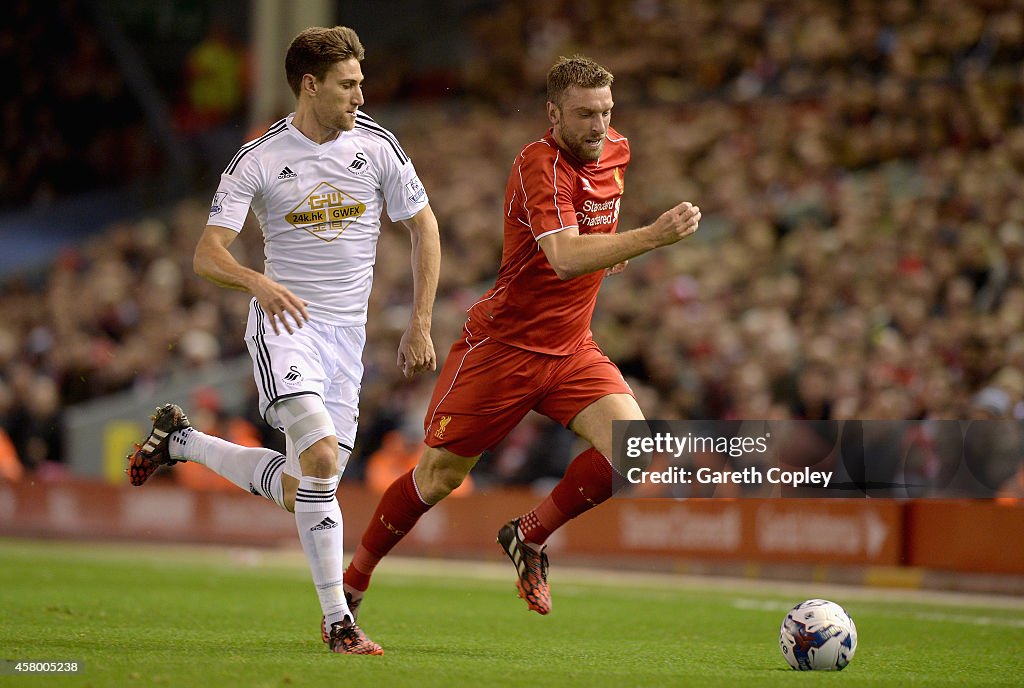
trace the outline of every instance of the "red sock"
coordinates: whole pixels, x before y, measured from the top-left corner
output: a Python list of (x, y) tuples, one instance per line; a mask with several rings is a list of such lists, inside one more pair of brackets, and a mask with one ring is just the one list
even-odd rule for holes
[(344, 584), (364, 592), (368, 588), (373, 571), (382, 558), (409, 532), (423, 514), (427, 512), (433, 505), (427, 504), (420, 498), (413, 479), (412, 469), (394, 481), (384, 493), (371, 520), (364, 533), (351, 563), (344, 573)]
[(543, 544), (551, 534), (565, 523), (612, 497), (612, 467), (608, 460), (596, 450), (592, 448), (583, 452), (572, 461), (562, 479), (540, 505), (520, 518), (520, 527), (524, 538), (528, 543)]

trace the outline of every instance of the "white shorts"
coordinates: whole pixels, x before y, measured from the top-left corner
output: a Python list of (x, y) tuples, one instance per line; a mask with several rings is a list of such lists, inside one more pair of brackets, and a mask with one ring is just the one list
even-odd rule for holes
[[(284, 432), (284, 428), (274, 413), (268, 414), (272, 406), (283, 399), (304, 395), (315, 395), (321, 399), (334, 425), (334, 433), (341, 448), (351, 453), (354, 444), (358, 422), (358, 400), (363, 369), (361, 357), (365, 342), (365, 328), (361, 326), (342, 326), (308, 322), (290, 334), (285, 331), (275, 334), (266, 315), (254, 298), (250, 305), (245, 339), (254, 367), (254, 377), (259, 393), (259, 411), (268, 424)], [(288, 457), (290, 462), (298, 457)]]

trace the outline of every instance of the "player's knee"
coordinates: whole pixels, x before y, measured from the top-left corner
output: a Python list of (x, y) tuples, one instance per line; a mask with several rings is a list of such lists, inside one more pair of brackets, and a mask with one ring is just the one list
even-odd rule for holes
[(338, 474), (338, 453), (333, 438), (326, 438), (313, 444), (300, 455), (300, 465), (303, 475), (320, 478), (330, 478)]
[(416, 483), (422, 498), (429, 503), (433, 504), (438, 502), (460, 486), (475, 463), (475, 458), (464, 458), (432, 453), (428, 451), (417, 467), (415, 475)]
[(331, 478), (338, 474), (340, 459), (335, 427), (319, 396), (304, 394), (278, 401), (272, 408), (276, 421), (283, 425), (284, 431), (294, 450), (299, 453), (299, 463), (302, 475), (320, 478)]
[(445, 498), (461, 484), (464, 476), (461, 477), (447, 474), (436, 474), (426, 481), (426, 486), (421, 488), (422, 497), (428, 504), (435, 504)]
[(436, 482), (437, 487), (446, 496), (459, 487), (465, 479), (468, 473), (460, 469), (453, 467), (445, 467), (440, 470)]

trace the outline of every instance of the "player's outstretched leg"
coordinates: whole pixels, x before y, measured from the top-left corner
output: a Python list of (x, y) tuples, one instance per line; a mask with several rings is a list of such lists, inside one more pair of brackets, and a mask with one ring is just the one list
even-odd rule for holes
[(325, 624), (322, 620), (321, 629), (322, 638), (332, 652), (346, 654), (371, 655), (384, 655), (383, 647), (369, 639), (363, 631), (353, 622), (347, 619), (343, 621), (334, 623), (328, 634)]
[(384, 493), (343, 576), (343, 588), (349, 609), (355, 620), (358, 616), (359, 609), (365, 593), (369, 587), (372, 574), (378, 564), (432, 506), (422, 500), (414, 476), (414, 469), (410, 469), (391, 484)]
[(548, 559), (543, 547), (535, 549), (523, 541), (519, 527), (520, 519), (516, 518), (503, 525), (498, 532), (497, 541), (516, 568), (518, 577), (516, 585), (520, 597), (525, 600), (530, 609), (544, 615), (549, 613), (551, 609), (550, 589), (547, 581)]
[(179, 461), (170, 458), (169, 447), (169, 439), (174, 432), (191, 427), (190, 422), (180, 406), (172, 403), (167, 403), (157, 408), (151, 417), (152, 423), (151, 432), (141, 444), (136, 444), (133, 453), (127, 456), (128, 464), (126, 471), (133, 486), (140, 486), (162, 465), (173, 465)]

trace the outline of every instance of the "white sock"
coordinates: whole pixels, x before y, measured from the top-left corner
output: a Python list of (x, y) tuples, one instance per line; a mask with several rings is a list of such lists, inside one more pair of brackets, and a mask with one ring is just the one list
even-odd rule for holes
[(309, 565), (328, 629), (334, 624), (351, 615), (344, 596), (343, 585), (343, 524), (340, 506), (335, 495), (339, 477), (325, 478), (302, 476), (299, 481), (295, 502), (295, 516), (298, 533)]
[(201, 464), (230, 481), (242, 489), (264, 497), (284, 508), (283, 491), (281, 477), (286, 458), (272, 450), (260, 447), (244, 447), (190, 428), (173, 433), (168, 447), (172, 459), (191, 461)]

